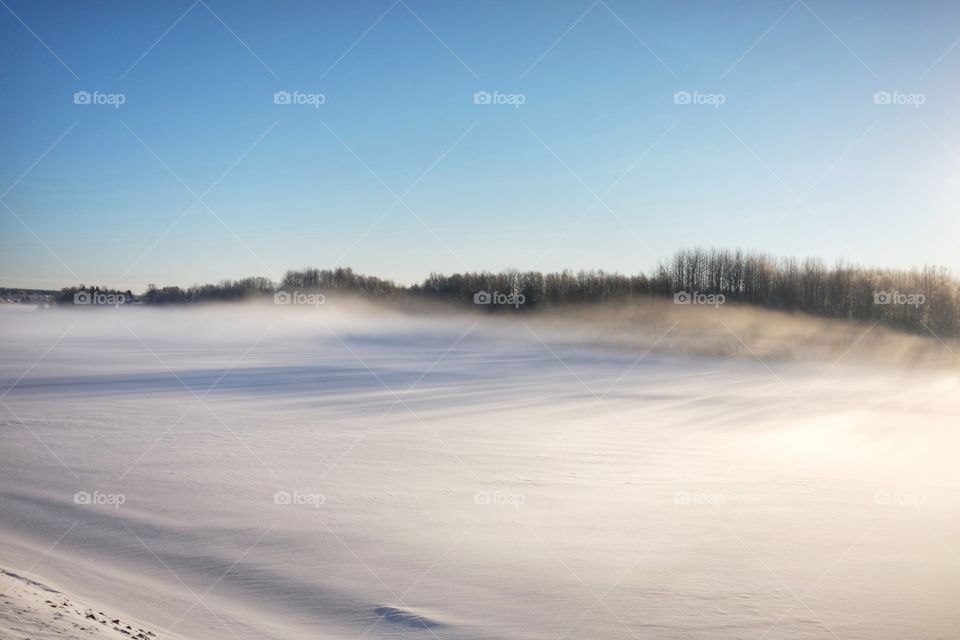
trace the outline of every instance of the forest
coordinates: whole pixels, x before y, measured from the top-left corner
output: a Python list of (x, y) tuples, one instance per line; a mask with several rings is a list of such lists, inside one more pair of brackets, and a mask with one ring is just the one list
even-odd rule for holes
[[(288, 270), (279, 284), (263, 276), (221, 281), (217, 284), (198, 284), (185, 289), (175, 286), (150, 286), (140, 295), (99, 287), (67, 287), (56, 296), (56, 303), (72, 304), (78, 292), (125, 294), (125, 301), (149, 304), (178, 304), (233, 301), (270, 296), (278, 292), (340, 292), (380, 299), (421, 299), (478, 307), (489, 312), (524, 312), (561, 305), (638, 300), (647, 297), (674, 297), (677, 302), (704, 293), (727, 304), (735, 303), (870, 323), (876, 322), (911, 332), (960, 337), (960, 281), (948, 270), (933, 266), (908, 270), (870, 268), (839, 262), (830, 266), (819, 258), (781, 258), (758, 252), (700, 248), (683, 250), (657, 264), (651, 273), (631, 275), (595, 270), (550, 272), (506, 270), (500, 272), (432, 273), (421, 283), (403, 287), (388, 279), (358, 274), (349, 268)], [(507, 297), (510, 304), (496, 304)]]

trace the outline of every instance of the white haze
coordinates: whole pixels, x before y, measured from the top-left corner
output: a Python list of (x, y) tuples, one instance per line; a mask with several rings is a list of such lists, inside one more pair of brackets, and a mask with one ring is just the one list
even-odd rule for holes
[[(0, 424), (0, 566), (140, 620), (159, 634), (200, 639), (434, 638), (493, 639), (575, 638), (848, 639), (956, 638), (960, 632), (960, 419), (960, 378), (948, 345), (847, 325), (726, 309), (573, 311), (523, 320), (474, 314), (417, 314), (330, 302), (317, 310), (242, 306), (178, 309), (54, 310), (0, 309)], [(121, 504), (75, 504), (76, 492), (87, 492)], [(276, 492), (285, 492), (300, 504), (277, 504)]]

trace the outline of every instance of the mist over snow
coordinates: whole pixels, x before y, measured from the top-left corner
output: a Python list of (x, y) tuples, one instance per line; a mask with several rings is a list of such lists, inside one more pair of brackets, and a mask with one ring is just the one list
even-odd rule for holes
[[(0, 416), (5, 444), (0, 449), (0, 565), (148, 623), (160, 638), (609, 638), (798, 638), (828, 637), (887, 639), (952, 637), (960, 621), (960, 565), (948, 545), (960, 538), (957, 422), (960, 382), (956, 368), (839, 358), (865, 329), (840, 328), (846, 347), (824, 340), (823, 359), (785, 358), (773, 319), (727, 314), (723, 322), (759, 356), (662, 311), (574, 310), (561, 317), (423, 313), (330, 301), (317, 309), (246, 305), (168, 309), (52, 310), (0, 309)], [(682, 348), (695, 334), (705, 341), (699, 348)], [(811, 342), (814, 330), (790, 334)]]

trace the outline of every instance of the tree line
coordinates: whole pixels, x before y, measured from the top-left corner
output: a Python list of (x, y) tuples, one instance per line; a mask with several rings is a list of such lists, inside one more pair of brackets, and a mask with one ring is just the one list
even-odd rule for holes
[[(177, 304), (231, 301), (270, 296), (277, 292), (342, 292), (383, 299), (390, 298), (432, 300), (461, 305), (475, 305), (489, 311), (515, 312), (559, 305), (699, 294), (721, 296), (724, 301), (871, 323), (877, 322), (917, 333), (935, 332), (939, 336), (960, 337), (960, 281), (946, 269), (932, 266), (907, 270), (867, 268), (840, 262), (829, 266), (820, 259), (778, 258), (765, 253), (718, 249), (688, 249), (660, 262), (649, 274), (627, 275), (599, 270), (551, 272), (508, 270), (499, 272), (431, 273), (423, 282), (406, 287), (386, 279), (358, 274), (349, 268), (288, 270), (278, 284), (263, 276), (192, 286), (186, 289), (149, 285), (147, 291), (133, 300), (149, 304)], [(56, 301), (70, 303), (83, 287), (63, 288)], [(121, 293), (98, 287), (96, 291)]]
[(777, 258), (764, 253), (717, 249), (679, 250), (672, 258), (660, 262), (650, 274), (626, 275), (599, 270), (565, 271), (554, 273), (507, 271), (498, 273), (432, 274), (421, 284), (408, 288), (411, 294), (466, 303), (472, 301), (476, 291), (494, 291), (523, 294), (526, 308), (572, 303), (589, 303), (652, 296), (672, 297), (678, 294), (722, 296), (724, 301), (871, 323), (877, 322), (917, 333), (932, 331), (941, 336), (960, 336), (960, 281), (945, 268), (927, 267), (905, 270), (866, 268), (841, 262), (829, 266), (820, 259)]

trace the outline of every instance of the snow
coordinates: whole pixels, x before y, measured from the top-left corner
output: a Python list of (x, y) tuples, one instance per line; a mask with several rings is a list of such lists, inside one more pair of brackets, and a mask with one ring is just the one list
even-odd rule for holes
[[(0, 610), (0, 637), (21, 640), (52, 640), (66, 638), (100, 638), (110, 640), (159, 640), (154, 632), (144, 628), (138, 622), (104, 613), (101, 606), (91, 606), (49, 586), (9, 572), (0, 571), (0, 602), (3, 606)], [(167, 640), (173, 640), (174, 635), (166, 635)]]
[(0, 474), (0, 567), (146, 624), (160, 638), (648, 638), (956, 638), (960, 628), (960, 477), (956, 472), (960, 379), (955, 368), (916, 368), (841, 360), (796, 361), (674, 353), (598, 345), (530, 316), (523, 322), (466, 314), (411, 315), (333, 303), (317, 310), (248, 307), (47, 311), (0, 310)]

